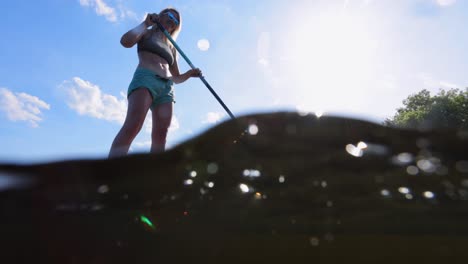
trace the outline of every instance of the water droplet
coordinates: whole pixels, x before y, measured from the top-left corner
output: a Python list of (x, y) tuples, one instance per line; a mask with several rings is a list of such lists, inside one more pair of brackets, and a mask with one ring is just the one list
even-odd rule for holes
[(209, 164), (208, 164), (207, 168), (207, 172), (210, 174), (216, 174), (218, 171), (218, 165), (215, 163), (211, 163)]
[(261, 199), (262, 198), (262, 194), (260, 192), (256, 192), (258, 193), (255, 193), (255, 198), (257, 199)]
[(410, 153), (408, 153), (404, 152), (399, 154), (395, 157), (392, 158), (392, 162), (397, 165), (406, 165), (414, 161), (414, 156)]
[(151, 220), (147, 217), (143, 215), (140, 215), (138, 219), (142, 223), (147, 227), (153, 229), (155, 229), (155, 226)]
[(412, 162), (414, 159), (413, 155), (410, 153), (400, 153), (397, 157), (397, 159), (402, 163), (406, 163), (404, 164)]
[(361, 142), (358, 143), (357, 148), (358, 148), (362, 150), (367, 148), (368, 146), (366, 143), (361, 141)]
[(250, 135), (257, 135), (259, 131), (258, 127), (256, 126), (258, 125), (252, 124), (248, 127), (248, 131)]
[(193, 184), (193, 180), (192, 179), (188, 179), (184, 181), (184, 185), (192, 185)]
[(261, 176), (261, 172), (258, 170), (252, 170), (251, 172), (251, 176), (254, 177), (260, 177)]
[(109, 188), (107, 185), (102, 185), (98, 187), (98, 193), (105, 194), (103, 193), (108, 193), (110, 189)]
[(422, 159), (418, 161), (417, 164), (418, 167), (425, 172), (430, 173), (431, 173), (435, 172), (436, 168), (436, 166), (430, 161), (432, 160)]
[(206, 182), (205, 185), (209, 188), (213, 188), (214, 186), (214, 182)]
[(319, 239), (316, 237), (310, 237), (309, 241), (312, 247), (313, 245), (314, 247), (319, 245)]
[(389, 197), (391, 194), (389, 190), (385, 189), (382, 189), (384, 190), (380, 190), (382, 191), (380, 192), (382, 196), (387, 197)]
[(436, 196), (435, 195), (433, 192), (429, 191), (425, 191), (423, 194), (424, 197), (428, 199), (432, 199)]
[(406, 187), (400, 187), (399, 186), (398, 191), (403, 194), (408, 194), (410, 193), (410, 189)]
[(284, 183), (285, 181), (285, 177), (282, 175), (280, 175), (279, 179), (278, 179), (280, 183)]
[(409, 194), (405, 194), (406, 199), (410, 200), (413, 199), (413, 195), (408, 193)]
[(246, 177), (259, 177), (261, 176), (261, 172), (259, 170), (251, 169), (246, 169), (243, 171), (243, 175)]
[(297, 106), (296, 109), (299, 115), (303, 117), (304, 117), (310, 114), (312, 112), (306, 111), (308, 110), (303, 109), (299, 106)]
[(409, 175), (416, 175), (420, 172), (419, 171), (418, 167), (411, 165), (412, 166), (408, 166), (406, 170)]
[(195, 177), (197, 176), (197, 172), (195, 171), (191, 171), (190, 173), (190, 177), (194, 178)]
[(359, 148), (351, 144), (346, 145), (346, 148), (345, 148), (347, 152), (351, 155), (355, 157), (362, 157), (363, 153), (362, 149)]
[(322, 187), (325, 188), (327, 187), (327, 182), (326, 181), (322, 181), (321, 184)]
[(250, 190), (250, 188), (245, 184), (240, 184), (239, 187), (243, 193), (248, 193)]

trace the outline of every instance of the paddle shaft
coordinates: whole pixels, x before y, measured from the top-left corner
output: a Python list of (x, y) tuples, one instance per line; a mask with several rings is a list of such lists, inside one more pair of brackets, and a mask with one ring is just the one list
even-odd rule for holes
[[(165, 28), (161, 25), (159, 21), (154, 21), (157, 25), (163, 32), (176, 49), (189, 65), (192, 69), (196, 68), (191, 62), (189, 59), (177, 44), (172, 38)], [(226, 111), (232, 119), (235, 119), (235, 117), (229, 109), (205, 79), (203, 75), (199, 77), (205, 85), (213, 95)]]

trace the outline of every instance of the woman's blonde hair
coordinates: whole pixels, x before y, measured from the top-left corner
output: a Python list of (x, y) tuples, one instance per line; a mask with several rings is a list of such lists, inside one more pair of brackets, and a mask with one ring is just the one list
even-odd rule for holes
[[(169, 7), (164, 9), (158, 14), (161, 14), (168, 11), (172, 11), (176, 13), (179, 23), (180, 24), (176, 25), (176, 29), (172, 32), (169, 32), (172, 38), (172, 39), (176, 40), (182, 28), (182, 18), (179, 11), (176, 9), (172, 7)], [(169, 40), (168, 41), (169, 43)]]

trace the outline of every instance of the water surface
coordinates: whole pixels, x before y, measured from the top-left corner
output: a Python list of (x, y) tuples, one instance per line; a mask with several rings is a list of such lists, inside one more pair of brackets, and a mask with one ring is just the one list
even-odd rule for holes
[(395, 129), (356, 119), (293, 113), (272, 113), (245, 116), (221, 124), (203, 134), (159, 155), (141, 154), (115, 159), (70, 160), (32, 165), (0, 164), (0, 222), (2, 258), (7, 263), (30, 263), (37, 260), (46, 263), (254, 263), (344, 263), (352, 260), (369, 263), (460, 263), (468, 258), (468, 135), (461, 131), (423, 131)]

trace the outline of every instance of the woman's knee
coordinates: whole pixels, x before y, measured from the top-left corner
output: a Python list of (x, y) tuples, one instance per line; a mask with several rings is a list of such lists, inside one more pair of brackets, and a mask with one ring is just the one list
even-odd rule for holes
[(122, 128), (123, 133), (129, 137), (132, 138), (136, 137), (137, 135), (140, 131), (142, 127), (142, 123), (134, 122), (128, 122), (130, 123), (125, 123)]

